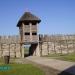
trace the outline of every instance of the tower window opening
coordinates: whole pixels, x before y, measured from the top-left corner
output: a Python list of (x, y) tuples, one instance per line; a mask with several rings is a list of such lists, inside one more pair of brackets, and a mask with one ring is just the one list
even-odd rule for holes
[(30, 33), (28, 32), (26, 32), (25, 35), (30, 35)]
[(26, 22), (25, 25), (29, 25), (29, 22)]
[(31, 34), (33, 35), (37, 35), (37, 33), (35, 32), (33, 33)]
[(36, 22), (33, 22), (32, 25), (36, 25)]

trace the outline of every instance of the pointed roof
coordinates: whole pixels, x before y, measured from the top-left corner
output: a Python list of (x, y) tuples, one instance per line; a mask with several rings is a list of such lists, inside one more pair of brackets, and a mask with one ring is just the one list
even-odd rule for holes
[(35, 21), (33, 22), (38, 22), (38, 23), (42, 21), (36, 16), (29, 12), (25, 12), (21, 18), (20, 19), (17, 25), (18, 27), (19, 25), (19, 23), (22, 22), (26, 22), (31, 21), (29, 22)]

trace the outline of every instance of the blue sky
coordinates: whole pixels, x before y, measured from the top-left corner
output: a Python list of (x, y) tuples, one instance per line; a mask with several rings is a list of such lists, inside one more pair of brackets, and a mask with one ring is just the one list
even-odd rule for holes
[(37, 16), (42, 20), (40, 24), (39, 25), (39, 33), (42, 34), (75, 34), (75, 0), (0, 0), (0, 35), (14, 35), (19, 34), (18, 28), (16, 26), (18, 21), (25, 11), (29, 11), (36, 15)]

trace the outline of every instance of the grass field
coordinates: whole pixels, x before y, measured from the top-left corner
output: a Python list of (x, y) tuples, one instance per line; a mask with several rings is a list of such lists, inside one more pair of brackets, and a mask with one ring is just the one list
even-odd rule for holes
[(44, 56), (47, 57), (57, 59), (62, 60), (75, 62), (75, 53), (71, 53), (69, 54), (49, 54), (48, 56)]
[[(45, 75), (44, 72), (40, 69), (30, 64), (11, 64), (7, 65), (0, 65), (0, 71), (0, 75)], [(5, 66), (10, 68), (7, 70), (1, 70), (1, 67), (4, 67)]]
[(0, 64), (3, 63), (4, 63), (4, 59), (2, 58), (0, 58)]

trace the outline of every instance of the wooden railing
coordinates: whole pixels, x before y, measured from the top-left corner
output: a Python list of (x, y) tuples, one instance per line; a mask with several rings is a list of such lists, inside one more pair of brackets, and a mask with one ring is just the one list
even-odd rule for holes
[(36, 35), (35, 35), (31, 37), (30, 36), (29, 34), (28, 36), (26, 35), (24, 39), (24, 42), (38, 42), (40, 40), (37, 38), (40, 38)]
[(37, 35), (33, 35), (32, 38), (33, 43), (34, 42), (38, 42), (39, 40), (39, 36)]
[(32, 26), (32, 31), (36, 31), (35, 32), (37, 31), (37, 26), (35, 25)]
[(31, 31), (30, 30), (30, 26), (29, 25), (25, 25), (24, 31), (27, 32)]

